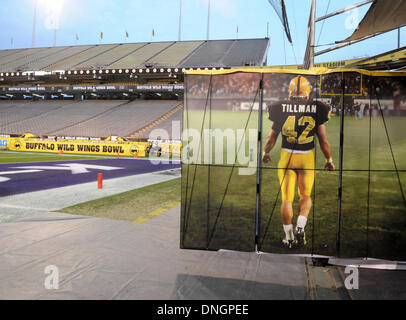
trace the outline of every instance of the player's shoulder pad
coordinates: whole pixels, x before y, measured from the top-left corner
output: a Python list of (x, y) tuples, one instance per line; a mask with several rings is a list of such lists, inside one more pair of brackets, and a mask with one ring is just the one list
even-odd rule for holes
[(331, 118), (332, 108), (323, 102), (321, 101), (317, 101), (318, 107), (318, 111), (321, 118), (321, 122), (323, 123), (327, 123), (330, 119)]
[(274, 102), (269, 104), (268, 103), (267, 110), (267, 118), (270, 120), (272, 120), (272, 117), (275, 113), (277, 109), (277, 107), (276, 109), (278, 103)]

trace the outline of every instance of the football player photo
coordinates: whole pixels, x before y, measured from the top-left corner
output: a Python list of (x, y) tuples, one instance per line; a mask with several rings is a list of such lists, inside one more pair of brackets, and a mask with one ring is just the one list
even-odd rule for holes
[[(278, 164), (278, 177), (280, 185), (282, 198), (281, 211), (282, 221), (285, 237), (282, 241), (282, 246), (290, 249), (306, 246), (305, 228), (308, 216), (312, 207), (312, 200), (311, 196), (315, 177), (315, 136), (317, 135), (320, 147), (326, 159), (324, 166), (325, 170), (334, 171), (335, 167), (331, 153), (330, 146), (326, 132), (326, 126), (331, 114), (330, 107), (312, 98), (312, 87), (308, 79), (304, 76), (298, 75), (291, 79), (288, 90), (289, 98), (272, 104), (268, 108), (268, 118), (273, 124), (264, 146), (262, 161), (269, 164), (272, 160), (270, 153), (275, 146), (277, 139), (281, 134), (282, 143), (280, 157)], [(293, 226), (293, 204), (295, 196), (296, 185), (297, 185), (300, 198), (298, 205), (299, 210), (295, 228)]]

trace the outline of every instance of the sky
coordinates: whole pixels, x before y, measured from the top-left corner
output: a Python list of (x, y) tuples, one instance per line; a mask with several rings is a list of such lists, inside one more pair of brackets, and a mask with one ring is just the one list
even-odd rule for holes
[[(55, 25), (57, 29), (56, 36), (56, 46), (62, 46), (116, 43), (174, 41), (178, 41), (180, 0), (38, 0), (38, 4), (35, 40), (35, 47), (48, 47), (53, 46)], [(284, 34), (280, 20), (268, 0), (211, 0), (209, 40), (226, 39), (270, 38), (270, 45), (267, 60), (267, 65), (302, 64), (307, 38), (307, 25), (310, 10), (311, 0), (285, 0), (293, 43), (292, 47)], [(32, 44), (34, 7), (34, 0), (0, 0), (0, 49), (21, 48), (30, 48)], [(323, 45), (342, 40), (351, 35), (354, 29), (365, 14), (370, 5), (362, 7), (316, 24), (316, 44)], [(397, 30), (345, 48), (316, 57), (315, 62), (333, 61), (371, 56), (397, 48)], [(207, 32), (208, 0), (182, 0), (181, 40), (206, 40)], [(362, 0), (318, 0), (316, 11), (318, 17), (360, 2)], [(406, 27), (401, 32), (401, 47), (406, 44)], [(315, 51), (327, 48), (322, 46)], [(103, 31), (103, 39), (99, 38)]]

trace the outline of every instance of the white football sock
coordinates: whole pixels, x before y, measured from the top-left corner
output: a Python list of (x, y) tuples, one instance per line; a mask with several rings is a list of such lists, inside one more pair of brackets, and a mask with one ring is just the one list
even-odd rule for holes
[(297, 225), (296, 229), (299, 228), (301, 228), (303, 231), (305, 227), (307, 222), (307, 218), (303, 216), (300, 215), (297, 220)]
[(289, 225), (283, 225), (283, 227), (285, 234), (285, 239), (288, 240), (294, 240), (293, 227), (293, 225), (291, 224)]

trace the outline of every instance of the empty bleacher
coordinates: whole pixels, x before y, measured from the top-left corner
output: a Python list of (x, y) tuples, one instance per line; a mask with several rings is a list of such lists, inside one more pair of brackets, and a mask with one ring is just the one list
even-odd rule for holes
[(119, 46), (115, 44), (110, 45), (99, 45), (93, 46), (86, 50), (82, 51), (67, 58), (59, 61), (50, 66), (46, 68), (47, 71), (58, 70), (76, 69), (76, 65), (77, 66), (95, 57), (104, 53), (109, 50), (113, 49), (113, 48)]
[(186, 57), (180, 64), (181, 67), (210, 66), (216, 67), (221, 66), (225, 67), (228, 66), (243, 66), (248, 63), (251, 65), (262, 65), (264, 61), (266, 52), (267, 51), (268, 41), (264, 41), (264, 39), (251, 39), (247, 40), (244, 39), (240, 40), (229, 40), (207, 41), (196, 50)]
[(58, 103), (45, 101), (32, 102), (18, 101), (12, 102), (0, 102), (0, 133), (8, 134), (30, 132), (28, 131), (11, 130), (12, 127), (13, 129), (15, 124), (17, 127), (19, 123), (24, 122), (28, 122), (32, 119), (36, 117), (40, 116), (57, 109), (68, 103), (72, 103), (72, 101), (66, 102), (62, 101)]
[(171, 46), (175, 42), (157, 42), (155, 43), (150, 43), (142, 47), (133, 53), (128, 55), (117, 61), (109, 66), (109, 68), (135, 68), (141, 66), (164, 50)]
[[(130, 102), (126, 100), (89, 100), (85, 101), (61, 100), (60, 101), (14, 102), (0, 102), (0, 134), (12, 134), (19, 135), (30, 132), (36, 135), (45, 136), (53, 135), (62, 136), (72, 136), (105, 137), (113, 135), (125, 137), (153, 122), (161, 119), (164, 127), (172, 128), (167, 123), (168, 112), (172, 117), (173, 110), (182, 102), (171, 100), (139, 100)], [(142, 137), (148, 137), (145, 133)]]
[(266, 52), (270, 39), (234, 39), (232, 40), (188, 41), (147, 42), (141, 43), (117, 44), (83, 45), (79, 46), (0, 50), (0, 72), (33, 71), (51, 71), (81, 69), (122, 69), (143, 67), (150, 65), (161, 67), (218, 67), (250, 65), (263, 65)]
[[(19, 104), (15, 103), (15, 108), (6, 108), (7, 103), (1, 103), (0, 105), (6, 105), (0, 108), (0, 134), (21, 134), (29, 132), (39, 135), (46, 135), (50, 134), (54, 131), (65, 127), (73, 125), (102, 113), (117, 106), (125, 101), (109, 101), (108, 103), (101, 101), (86, 101), (82, 102), (68, 101), (41, 101), (37, 102)], [(5, 112), (1, 112), (2, 108)]]
[(140, 128), (141, 128), (159, 118), (179, 104), (179, 101), (151, 100), (139, 100), (126, 103), (115, 109), (98, 116), (82, 122), (70, 127), (52, 132), (56, 135), (71, 136), (80, 136), (103, 137), (114, 135), (125, 137)]
[(160, 139), (181, 140), (182, 128), (182, 122), (183, 108), (181, 108), (167, 118), (161, 122), (144, 131), (137, 136), (140, 138), (151, 139), (155, 140), (156, 139)]

